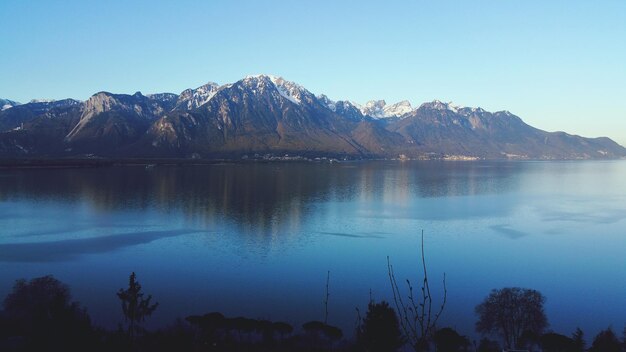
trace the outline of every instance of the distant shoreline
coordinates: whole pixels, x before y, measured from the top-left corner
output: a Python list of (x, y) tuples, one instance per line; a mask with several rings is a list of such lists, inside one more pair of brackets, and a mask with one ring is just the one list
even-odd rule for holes
[(594, 159), (529, 159), (500, 158), (496, 159), (486, 158), (469, 158), (447, 157), (411, 159), (401, 159), (397, 158), (389, 159), (368, 158), (356, 159), (338, 159), (326, 157), (318, 158), (310, 158), (298, 156), (292, 157), (280, 157), (245, 159), (226, 158), (204, 159), (176, 158), (75, 158), (61, 159), (57, 158), (45, 159), (0, 159), (0, 169), (17, 168), (25, 169), (48, 168), (91, 168), (117, 166), (143, 166), (147, 167), (159, 165), (180, 166), (231, 164), (274, 163), (286, 162), (293, 163), (334, 163), (368, 161), (396, 161), (400, 162), (413, 161), (460, 161), (464, 162), (483, 161), (499, 161), (503, 162), (516, 161), (603, 161), (626, 160), (626, 158)]
[(90, 168), (116, 166), (137, 166), (160, 165), (204, 165), (217, 164), (227, 162), (242, 162), (240, 161), (217, 159), (203, 159), (199, 160), (191, 159), (116, 159), (112, 158), (94, 159), (87, 158), (81, 159), (0, 159), (0, 169), (13, 168)]

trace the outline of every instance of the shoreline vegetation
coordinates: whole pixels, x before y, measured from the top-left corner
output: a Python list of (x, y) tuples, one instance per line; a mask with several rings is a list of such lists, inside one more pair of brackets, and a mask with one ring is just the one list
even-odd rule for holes
[[(87, 309), (72, 299), (69, 286), (50, 275), (29, 280), (22, 279), (16, 280), (12, 291), (4, 298), (0, 315), (0, 350), (8, 352), (40, 351), (164, 351), (305, 351), (388, 352), (393, 351), (484, 352), (517, 351), (570, 352), (622, 352), (626, 350), (626, 326), (620, 339), (611, 326), (601, 331), (592, 339), (589, 349), (583, 331), (578, 328), (569, 336), (547, 329), (548, 322), (543, 309), (544, 298), (538, 291), (518, 288), (505, 288), (492, 291), (476, 309), (477, 316), (476, 331), (481, 333), (481, 340), (473, 340), (458, 333), (453, 327), (437, 327), (429, 308), (425, 313), (418, 312), (424, 307), (420, 303), (402, 312), (402, 307), (394, 308), (394, 303), (370, 301), (363, 317), (356, 306), (357, 323), (354, 331), (343, 331), (327, 322), (313, 320), (296, 327), (284, 322), (244, 317), (227, 317), (218, 311), (180, 318), (161, 329), (150, 331), (141, 326), (159, 306), (159, 302), (152, 301), (152, 295), (145, 295), (133, 272), (127, 289), (120, 288), (117, 295), (121, 302), (120, 321), (117, 329), (109, 330), (92, 325)], [(407, 330), (405, 324), (410, 323), (429, 324), (426, 329)], [(409, 298), (413, 295), (410, 284)], [(413, 308), (418, 314), (411, 316)], [(418, 303), (422, 298), (414, 297)], [(432, 296), (424, 296), (427, 301)]]
[(127, 288), (120, 288), (116, 294), (121, 304), (120, 321), (117, 330), (109, 330), (92, 325), (87, 309), (72, 298), (69, 286), (50, 275), (29, 280), (17, 279), (12, 290), (4, 299), (0, 311), (0, 350), (9, 352), (40, 351), (152, 351), (156, 352), (185, 351), (316, 351), (377, 352), (412, 351), (463, 352), (535, 351), (550, 352), (626, 352), (626, 326), (621, 341), (611, 326), (596, 335), (587, 350), (584, 332), (579, 327), (569, 337), (548, 329), (549, 323), (544, 310), (545, 297), (538, 291), (519, 287), (508, 287), (492, 290), (482, 302), (475, 307), (476, 321), (475, 328), (482, 338), (478, 342), (460, 334), (452, 327), (442, 327), (437, 323), (447, 303), (446, 277), (444, 272), (442, 293), (431, 291), (424, 251), (424, 236), (422, 231), (421, 256), (422, 269), (415, 288), (410, 280), (397, 278), (388, 256), (387, 261), (389, 281), (393, 294), (392, 302), (370, 300), (364, 316), (356, 306), (356, 323), (353, 331), (343, 331), (328, 320), (330, 270), (327, 274), (325, 298), (320, 302), (325, 306), (324, 321), (311, 320), (298, 327), (285, 322), (243, 317), (227, 317), (218, 311), (179, 318), (167, 327), (152, 332), (144, 328), (144, 323), (161, 304), (146, 293), (133, 271), (130, 275)]

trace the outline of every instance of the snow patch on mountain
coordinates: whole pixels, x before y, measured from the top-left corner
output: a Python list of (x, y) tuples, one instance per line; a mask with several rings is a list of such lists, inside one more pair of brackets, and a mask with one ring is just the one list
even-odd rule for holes
[(287, 81), (280, 77), (270, 75), (269, 77), (272, 82), (277, 88), (280, 94), (287, 99), (298, 105), (302, 103), (303, 94), (306, 90), (301, 86), (293, 82)]
[(280, 96), (297, 105), (305, 103), (309, 104), (313, 103), (315, 96), (299, 84), (286, 80), (282, 77), (273, 75), (260, 74), (258, 75), (248, 75), (242, 81), (251, 87), (256, 87), (260, 89), (264, 88), (268, 81), (276, 89)]
[(6, 99), (0, 99), (0, 107), (1, 105), (0, 111), (2, 111), (6, 110), (15, 106), (21, 105), (21, 103)]
[(336, 102), (329, 99), (326, 95), (322, 94), (316, 97), (320, 100), (320, 102), (331, 110), (331, 111), (336, 112), (337, 106)]
[[(431, 102), (423, 103), (420, 107), (420, 108), (424, 108), (436, 110), (443, 110), (441, 111), (447, 110), (451, 111), (455, 113), (459, 113), (461, 109), (466, 109), (466, 107), (456, 105), (451, 102), (446, 103), (438, 100), (434, 100)], [(471, 109), (474, 110), (475, 112), (475, 109)]]
[(151, 99), (161, 101), (172, 101), (177, 99), (178, 97), (179, 96), (173, 93), (155, 93), (153, 94), (146, 94), (145, 96)]
[(187, 89), (180, 93), (175, 107), (179, 109), (179, 108), (183, 108), (187, 110), (195, 109), (209, 102), (214, 95), (220, 90), (220, 86), (216, 83), (212, 82), (208, 82), (208, 83), (199, 87), (195, 89)]
[(414, 110), (409, 101), (405, 100), (388, 106), (385, 100), (372, 100), (367, 102), (364, 106), (358, 106), (363, 115), (367, 115), (374, 118), (380, 119), (400, 117)]
[(373, 100), (366, 102), (365, 106), (361, 106), (361, 112), (365, 115), (376, 118), (384, 118), (384, 112), (383, 110), (386, 104), (385, 100)]
[(386, 118), (391, 117), (400, 117), (414, 110), (409, 101), (405, 100), (394, 104), (385, 106), (383, 110), (383, 113)]

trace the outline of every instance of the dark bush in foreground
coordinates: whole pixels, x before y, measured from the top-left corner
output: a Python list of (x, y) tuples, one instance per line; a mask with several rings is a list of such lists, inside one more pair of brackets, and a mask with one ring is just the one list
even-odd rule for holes
[(534, 343), (542, 333), (548, 324), (544, 309), (545, 298), (539, 291), (514, 287), (493, 290), (485, 300), (474, 309), (479, 318), (476, 324), (476, 331), (486, 334), (496, 334), (502, 338), (507, 349), (517, 348), (524, 349), (528, 345)]
[(405, 342), (401, 332), (398, 319), (395, 311), (391, 308), (387, 302), (383, 301), (379, 303), (370, 302), (368, 306), (368, 311), (360, 329), (357, 333), (357, 345), (359, 350), (371, 352), (388, 352), (397, 351)]
[(461, 335), (455, 330), (451, 328), (443, 328), (436, 331), (433, 337), (433, 341), (435, 345), (435, 350), (439, 352), (456, 352), (467, 351), (470, 345), (470, 341), (466, 337)]
[(596, 335), (589, 351), (590, 352), (621, 352), (621, 344), (619, 340), (613, 331), (610, 327), (607, 329), (602, 331)]
[(555, 333), (547, 333), (542, 335), (540, 339), (540, 346), (544, 352), (567, 352), (574, 351), (575, 347), (574, 340), (567, 336)]
[(479, 344), (477, 348), (477, 352), (499, 352), (502, 350), (499, 344), (495, 341), (491, 340), (487, 338), (482, 338), (484, 339), (481, 339)]
[(11, 293), (8, 294), (3, 303), (4, 312), (2, 316), (3, 324), (3, 333), (6, 343), (5, 350), (60, 351), (76, 351), (87, 350), (97, 342), (87, 311), (76, 302), (72, 302), (69, 287), (50, 275), (30, 280), (17, 280)]

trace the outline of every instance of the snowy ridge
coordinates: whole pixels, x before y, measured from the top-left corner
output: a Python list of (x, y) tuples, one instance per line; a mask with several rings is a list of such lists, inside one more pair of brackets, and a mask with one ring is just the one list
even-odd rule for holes
[(316, 97), (320, 100), (321, 103), (331, 110), (331, 111), (336, 112), (337, 108), (337, 106), (336, 102), (329, 99), (326, 95), (322, 94)]
[[(344, 155), (346, 159), (447, 159), (460, 160), (481, 158), (492, 159), (591, 159), (626, 158), (626, 149), (607, 138), (585, 138), (560, 132), (547, 132), (534, 128), (507, 111), (491, 113), (480, 108), (465, 107), (437, 100), (424, 103), (416, 110), (408, 100), (388, 105), (385, 100), (372, 100), (362, 106), (347, 100), (332, 100), (324, 95), (316, 96), (301, 86), (277, 76), (255, 75), (221, 86), (211, 82), (195, 89), (188, 89), (179, 94), (155, 94), (147, 96), (99, 92), (82, 102), (67, 99), (50, 102), (38, 101), (0, 112), (0, 154), (12, 157), (27, 154), (34, 157), (79, 157), (88, 156), (124, 158), (247, 158), (254, 154), (280, 158), (288, 152), (289, 158), (334, 157)], [(0, 101), (0, 108), (13, 104)]]
[[(259, 89), (276, 88), (274, 92), (291, 103), (302, 106), (314, 103), (318, 103), (327, 108), (331, 111), (344, 116), (351, 115), (353, 119), (359, 114), (363, 117), (378, 119), (399, 119), (416, 110), (407, 99), (390, 105), (384, 100), (370, 100), (363, 105), (347, 100), (332, 100), (322, 93), (316, 97), (302, 86), (294, 82), (286, 80), (280, 76), (264, 74), (247, 75), (241, 80), (234, 83), (220, 85), (211, 81), (194, 89), (190, 88), (183, 91), (178, 95), (170, 93), (149, 94), (145, 96), (155, 100), (173, 103), (166, 109), (177, 110), (193, 110), (208, 103), (221, 90), (230, 88), (237, 83), (241, 82), (255, 92)], [(421, 104), (419, 108), (425, 108), (452, 112), (464, 116), (485, 113), (484, 109), (459, 106), (450, 102), (443, 102), (438, 100)], [(0, 99), (0, 110), (5, 110), (20, 104), (6, 99)], [(56, 100), (34, 99), (29, 103), (55, 104)], [(500, 112), (507, 116), (512, 115), (508, 110)], [(76, 104), (82, 103), (76, 100)]]
[(359, 106), (360, 111), (365, 115), (375, 118), (380, 119), (391, 118), (395, 118), (400, 117), (414, 110), (409, 101), (405, 100), (391, 105), (387, 105), (385, 100), (371, 100), (366, 103), (365, 106)]
[(162, 101), (172, 101), (177, 99), (178, 97), (179, 96), (173, 93), (155, 93), (153, 94), (146, 94), (145, 96), (151, 99)]
[(363, 120), (364, 116), (361, 111), (363, 107), (353, 102), (340, 100), (338, 101), (334, 101), (330, 99), (324, 94), (320, 94), (317, 98), (322, 105), (326, 107), (330, 110), (347, 118), (353, 120)]
[(304, 102), (311, 103), (315, 97), (307, 90), (299, 84), (286, 80), (280, 76), (261, 74), (256, 75), (248, 75), (243, 79), (244, 83), (257, 85), (268, 80), (276, 89), (281, 96), (286, 99), (297, 105), (300, 105)]
[(367, 115), (374, 118), (384, 118), (384, 112), (383, 110), (386, 104), (385, 100), (370, 100), (372, 101), (368, 101), (365, 105), (360, 107), (360, 109), (363, 114), (363, 115)]
[(69, 98), (61, 100), (47, 99), (33, 99), (27, 104), (31, 104), (39, 106), (40, 108), (49, 109), (68, 106), (74, 106), (82, 104), (83, 102)]
[(274, 84), (282, 96), (298, 105), (302, 103), (302, 91), (304, 88), (292, 82), (287, 81), (280, 77), (273, 76), (269, 76), (270, 79)]
[(411, 105), (409, 101), (405, 100), (394, 104), (385, 106), (383, 110), (384, 116), (385, 118), (392, 117), (399, 117), (413, 111), (413, 107)]
[(212, 82), (208, 82), (208, 83), (199, 87), (195, 89), (186, 89), (180, 94), (176, 103), (176, 108), (184, 108), (187, 110), (191, 110), (199, 107), (209, 102), (214, 95), (219, 91), (220, 87), (217, 83)]
[(295, 103), (299, 105), (305, 102), (311, 103), (314, 97), (313, 94), (300, 85), (294, 82), (285, 80), (281, 77), (277, 76), (270, 76), (269, 77), (272, 82), (277, 88), (282, 96)]
[(436, 110), (448, 110), (458, 114), (461, 109), (466, 109), (466, 107), (461, 106), (453, 104), (452, 102), (445, 103), (438, 100), (434, 100), (431, 102), (424, 103), (419, 107), (422, 108), (426, 108)]

